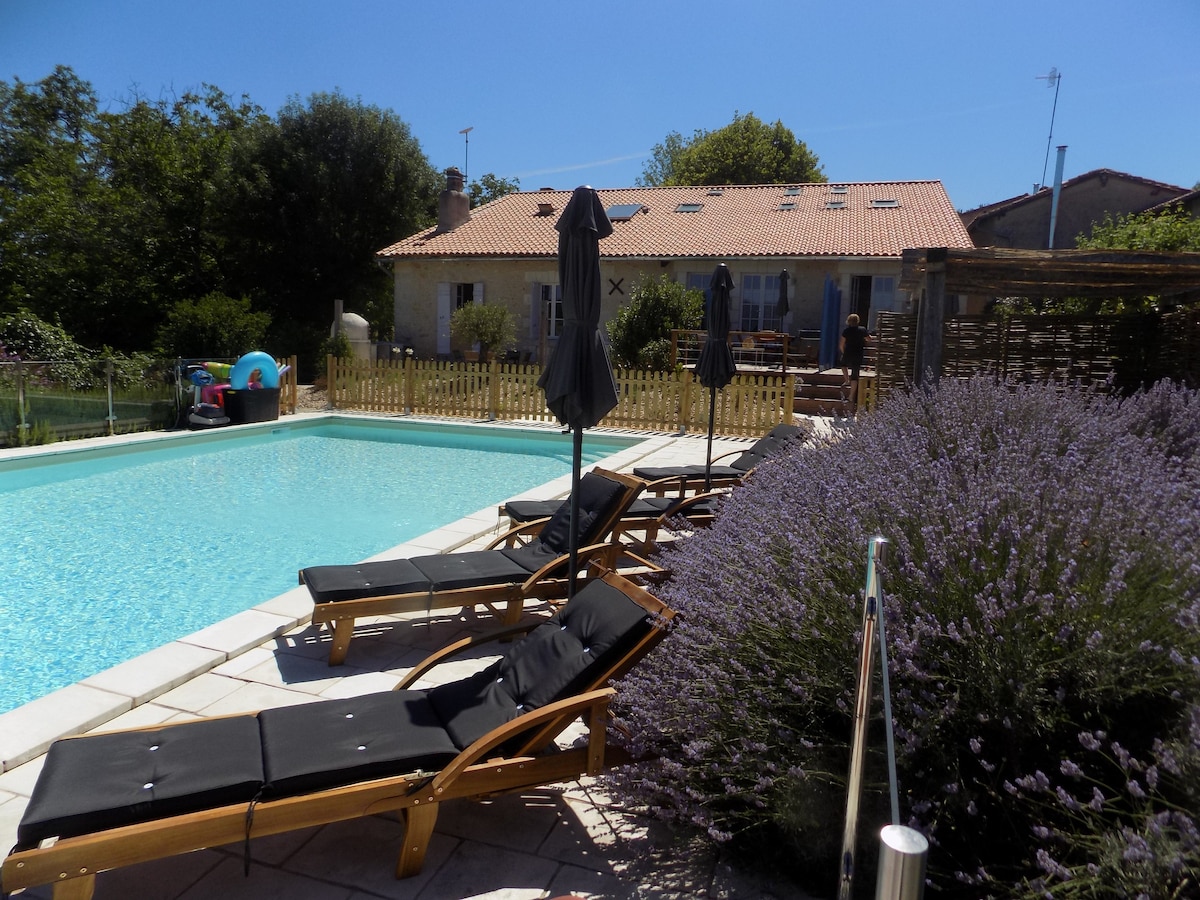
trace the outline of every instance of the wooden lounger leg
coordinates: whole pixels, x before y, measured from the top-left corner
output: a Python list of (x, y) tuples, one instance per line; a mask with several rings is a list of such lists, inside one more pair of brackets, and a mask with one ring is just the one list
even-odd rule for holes
[(332, 624), (333, 638), (330, 652), (329, 661), (329, 666), (340, 665), (344, 663), (353, 634), (354, 624), (354, 619), (337, 619)]
[(55, 900), (91, 900), (95, 885), (95, 874), (90, 874), (84, 876), (62, 880), (54, 883), (52, 895)]
[(524, 607), (524, 603), (523, 599), (515, 599), (507, 602), (504, 613), (502, 617), (502, 625), (506, 627), (517, 624), (520, 620)]
[(429, 803), (404, 808), (405, 828), (404, 841), (397, 867), (397, 878), (407, 878), (419, 874), (423, 866), (425, 856), (436, 822), (438, 811), (438, 803)]

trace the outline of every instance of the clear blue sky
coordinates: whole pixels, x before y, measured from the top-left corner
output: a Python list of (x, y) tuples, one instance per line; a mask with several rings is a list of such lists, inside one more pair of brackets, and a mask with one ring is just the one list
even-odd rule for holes
[[(0, 0), (0, 80), (38, 81), (61, 62), (92, 84), (102, 102), (120, 103), (136, 92), (155, 99), (211, 84), (236, 97), (244, 94), (272, 115), (290, 98), (335, 90), (399, 114), (436, 168), (465, 165), (472, 180), (487, 172), (520, 181), (522, 189), (633, 186), (654, 146), (669, 133), (722, 128), (739, 112), (782, 122), (816, 153), (830, 181), (940, 179), (957, 209), (967, 209), (1026, 193), (1043, 178), (1055, 91), (1036, 76), (1061, 71), (1052, 145), (1067, 144), (1065, 177), (1104, 167), (1191, 188), (1200, 178), (1200, 0), (771, 0), (608, 0), (587, 4), (566, 0), (472, 0), (443, 4), (374, 0)], [(1056, 152), (1051, 148), (1044, 180), (1053, 180)]]

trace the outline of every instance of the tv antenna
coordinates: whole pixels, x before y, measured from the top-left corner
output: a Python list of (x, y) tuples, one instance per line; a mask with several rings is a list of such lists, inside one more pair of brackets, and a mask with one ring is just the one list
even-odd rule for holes
[(1042, 177), (1038, 187), (1044, 186), (1049, 155), (1053, 137), (1053, 131), (1057, 102), (1059, 85), (1061, 81), (1062, 75), (1056, 67), (1052, 67), (1047, 75), (1034, 77), (1038, 80), (1047, 80), (1047, 88), (1053, 88), (1055, 92), (1050, 123), (1050, 133), (1048, 138)]
[(457, 132), (464, 136), (465, 147), (464, 164), (464, 184), (467, 180), (469, 155), (469, 133), (473, 130), (473, 126), (469, 126)]

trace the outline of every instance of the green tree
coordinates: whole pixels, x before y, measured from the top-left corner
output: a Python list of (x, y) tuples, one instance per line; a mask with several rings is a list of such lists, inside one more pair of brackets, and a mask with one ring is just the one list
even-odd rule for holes
[(100, 288), (90, 300), (88, 332), (101, 342), (130, 349), (148, 347), (174, 306), (222, 289), (225, 281), (219, 225), (221, 186), (227, 181), (235, 135), (267, 117), (244, 97), (237, 103), (216, 88), (206, 85), (201, 93), (187, 93), (174, 100), (136, 98), (119, 112), (101, 114), (100, 148), (106, 188), (111, 199), (106, 259), (92, 259), (93, 270), (104, 274)]
[(1077, 236), (1076, 246), (1081, 249), (1117, 249), (1172, 252), (1200, 252), (1200, 218), (1193, 217), (1185, 210), (1177, 208), (1158, 213), (1146, 212), (1119, 217), (1115, 220), (1109, 215), (1101, 222), (1093, 225), (1090, 237)]
[(480, 359), (488, 359), (489, 348), (506, 349), (514, 345), (516, 340), (515, 327), (511, 314), (506, 306), (497, 304), (470, 303), (459, 308), (451, 315), (450, 329), (453, 336), (468, 343), (480, 345)]
[(98, 115), (95, 93), (68, 68), (59, 66), (48, 77), (34, 84), (0, 82), (0, 314), (28, 310), (42, 319), (52, 320), (60, 310), (65, 318), (93, 289), (87, 264), (100, 240), (103, 199), (96, 155)]
[(506, 195), (520, 190), (520, 180), (515, 177), (511, 179), (501, 178), (492, 173), (487, 173), (477, 180), (471, 182), (468, 189), (470, 204), (472, 208), (485, 204)]
[(237, 106), (213, 87), (172, 101), (134, 98), (117, 112), (99, 112), (91, 87), (61, 66), (36, 85), (0, 83), (0, 311), (27, 308), (45, 319), (57, 319), (83, 342), (129, 350), (148, 348), (171, 305), (184, 297), (199, 296), (218, 287), (222, 276), (212, 213), (227, 168), (231, 135), (261, 113), (244, 100)]
[(826, 182), (817, 156), (778, 120), (772, 125), (765, 124), (752, 113), (735, 113), (732, 124), (713, 132), (698, 130), (686, 142), (678, 132), (669, 134), (663, 144), (656, 145), (639, 181), (644, 186), (760, 184)]
[[(690, 142), (686, 142), (678, 131), (669, 133), (661, 144), (655, 145), (651, 152), (651, 157), (644, 165), (643, 174), (635, 181), (639, 186), (648, 187), (665, 186), (675, 184), (675, 163)], [(698, 129), (693, 135), (692, 142), (701, 139), (706, 133)]]
[(272, 122), (259, 122), (240, 137), (235, 152), (236, 165), (226, 197), (226, 252), (235, 268), (230, 293), (248, 296), (273, 314), (272, 342), (280, 349), (307, 355), (302, 365), (315, 358), (332, 318), (335, 298), (344, 299), (346, 309), (362, 310), (370, 322), (391, 321), (390, 278), (376, 266), (375, 253), (381, 247), (415, 232), (433, 221), (441, 182), (406, 125), (396, 114), (335, 93), (313, 94), (305, 104), (293, 98)]
[[(1113, 218), (1108, 214), (1102, 222), (1093, 223), (1090, 236), (1077, 235), (1076, 248), (1091, 250), (1126, 250), (1156, 252), (1200, 252), (1200, 219), (1192, 217), (1186, 210), (1176, 208), (1160, 212), (1147, 211)], [(1130, 296), (1111, 298), (1005, 298), (997, 302), (996, 311), (1001, 314), (1038, 314), (1091, 315), (1141, 312), (1152, 314), (1160, 308), (1159, 298), (1152, 296)]]
[(165, 322), (158, 331), (157, 348), (162, 355), (186, 358), (222, 358), (235, 357), (263, 345), (270, 320), (269, 313), (252, 311), (249, 298), (236, 299), (214, 292), (193, 301), (181, 299), (170, 309)]
[(695, 329), (700, 327), (703, 318), (704, 296), (699, 290), (686, 290), (682, 284), (662, 275), (656, 280), (643, 278), (633, 286), (629, 302), (620, 308), (615, 316), (607, 325), (614, 362), (619, 367), (664, 371), (670, 370), (671, 341), (670, 336), (672, 329)]

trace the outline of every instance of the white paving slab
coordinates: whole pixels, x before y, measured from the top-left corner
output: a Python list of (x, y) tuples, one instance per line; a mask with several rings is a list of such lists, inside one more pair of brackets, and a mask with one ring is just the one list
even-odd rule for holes
[(83, 680), (81, 684), (129, 697), (133, 706), (142, 703), (225, 661), (227, 654), (222, 651), (176, 641), (162, 646)]

